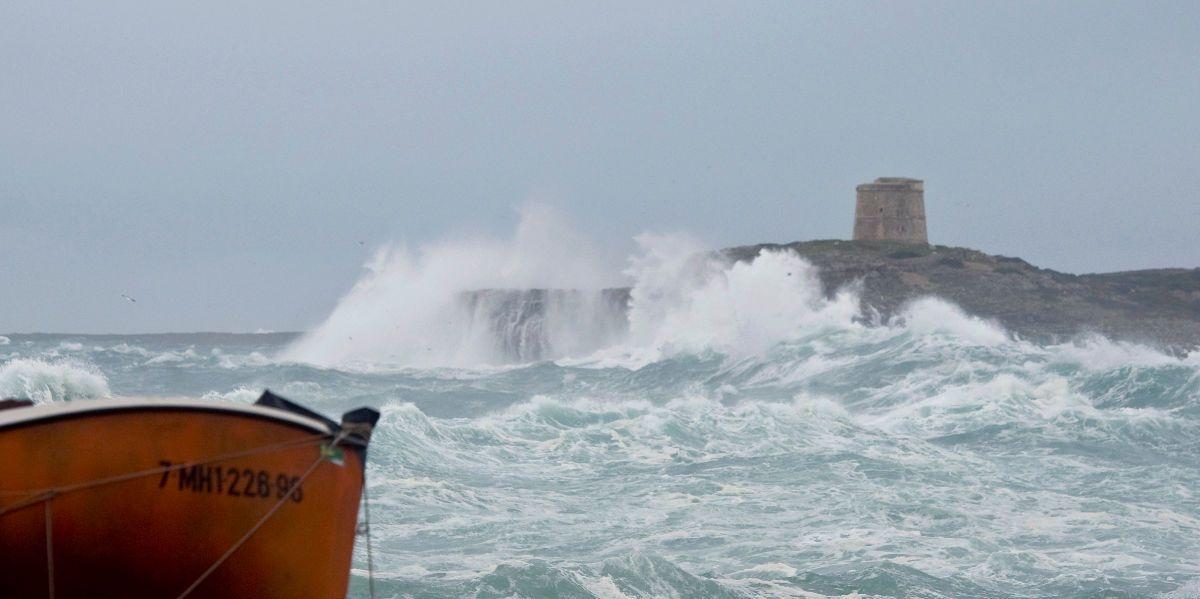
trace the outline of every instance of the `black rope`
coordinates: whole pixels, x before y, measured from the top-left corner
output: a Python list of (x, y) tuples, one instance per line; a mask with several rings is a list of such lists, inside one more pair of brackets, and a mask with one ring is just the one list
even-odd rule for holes
[[(264, 514), (262, 518), (222, 555), (186, 589), (176, 599), (184, 599), (261, 528), (285, 503), (290, 498), (290, 494), (285, 494)], [(317, 459), (301, 476), (294, 487), (299, 487), (317, 468), (325, 459), (325, 454), (320, 454)], [(341, 433), (329, 444), (334, 448), (344, 437), (346, 433)]]
[(364, 513), (366, 540), (367, 559), (368, 571), (368, 587), (370, 599), (375, 599), (375, 591), (373, 569), (373, 559), (371, 529), (370, 518), (370, 508), (369, 493), (367, 477), (367, 464), (364, 462), (362, 492), (364, 507)]
[(53, 495), (45, 500), (44, 505), (44, 512), (46, 539), (48, 588), (49, 599), (54, 599), (55, 595), (54, 578), (53, 538), (52, 501)]
[(138, 471), (130, 472), (99, 479), (57, 487), (20, 490), (0, 490), (0, 495), (24, 495), (26, 498), (7, 505), (0, 506), (0, 516), (47, 500), (55, 496), (86, 489), (187, 468), (198, 465), (202, 465), (279, 450), (292, 449), (318, 444), (330, 435), (324, 434), (306, 438), (223, 454), (207, 458)]
[[(0, 516), (39, 503), (44, 503), (45, 518), (48, 585), (50, 599), (55, 597), (54, 585), (51, 500), (57, 495), (187, 468), (192, 466), (206, 464), (268, 452), (314, 445), (329, 437), (328, 435), (318, 435), (313, 437), (218, 455), (212, 457), (161, 467), (126, 473), (104, 478), (58, 487), (12, 491), (0, 490), (0, 495), (24, 495), (25, 498), (8, 505), (0, 505)], [(184, 599), (224, 562), (282, 507), (290, 495), (285, 495), (265, 513), (263, 517), (177, 598)], [(369, 505), (366, 471), (364, 463), (363, 486), (364, 512), (367, 538), (368, 568), (368, 580), (370, 597), (374, 599), (373, 558), (370, 530)], [(296, 486), (304, 482), (325, 459), (322, 454), (297, 481)], [(330, 446), (335, 447), (347, 435), (344, 431), (332, 439)]]

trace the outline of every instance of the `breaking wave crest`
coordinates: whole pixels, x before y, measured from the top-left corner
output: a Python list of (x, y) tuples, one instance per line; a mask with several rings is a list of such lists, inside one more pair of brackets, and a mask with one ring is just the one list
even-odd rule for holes
[(10, 397), (30, 399), (38, 403), (107, 397), (111, 395), (106, 377), (94, 367), (69, 360), (50, 362), (37, 359), (15, 359), (0, 365), (0, 397)]

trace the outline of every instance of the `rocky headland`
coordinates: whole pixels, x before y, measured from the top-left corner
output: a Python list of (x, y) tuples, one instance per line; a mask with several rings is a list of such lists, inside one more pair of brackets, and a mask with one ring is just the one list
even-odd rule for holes
[(1098, 333), (1112, 339), (1151, 344), (1172, 351), (1184, 351), (1200, 347), (1200, 269), (1174, 268), (1077, 275), (1039, 268), (1019, 258), (991, 255), (969, 248), (874, 241), (819, 240), (784, 244), (761, 244), (720, 250), (718, 254), (734, 261), (753, 259), (763, 249), (790, 249), (817, 266), (827, 295), (849, 285), (859, 285), (864, 309), (876, 311), (886, 320), (908, 301), (925, 296), (937, 296), (956, 303), (971, 314), (995, 321), (1022, 338), (1045, 342), (1060, 341), (1083, 334)]
[[(1078, 275), (1039, 268), (1019, 258), (991, 255), (967, 248), (885, 241), (818, 240), (783, 244), (760, 244), (718, 250), (696, 259), (714, 258), (727, 263), (752, 260), (764, 250), (792, 250), (817, 267), (824, 293), (830, 297), (851, 286), (861, 300), (865, 323), (884, 323), (897, 316), (910, 301), (932, 296), (951, 301), (971, 315), (993, 321), (1021, 338), (1042, 343), (1055, 343), (1090, 334), (1153, 346), (1174, 354), (1200, 349), (1200, 269), (1162, 269)], [(496, 355), (507, 361), (525, 362), (586, 353), (618, 341), (628, 330), (629, 287), (587, 292), (569, 289), (484, 289), (465, 292), (459, 297), (460, 319), (468, 324), (466, 336), (481, 334), (494, 341)]]

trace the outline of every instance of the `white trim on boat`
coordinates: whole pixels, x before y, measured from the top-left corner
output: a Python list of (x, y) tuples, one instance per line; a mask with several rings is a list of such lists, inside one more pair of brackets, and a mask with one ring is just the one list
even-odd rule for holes
[(189, 410), (226, 412), (290, 422), (318, 432), (326, 433), (330, 432), (326, 424), (320, 421), (280, 409), (262, 406), (217, 400), (210, 401), (178, 398), (120, 398), (112, 399), (76, 400), (0, 410), (0, 429), (13, 425), (48, 419), (53, 419), (96, 412), (141, 410)]

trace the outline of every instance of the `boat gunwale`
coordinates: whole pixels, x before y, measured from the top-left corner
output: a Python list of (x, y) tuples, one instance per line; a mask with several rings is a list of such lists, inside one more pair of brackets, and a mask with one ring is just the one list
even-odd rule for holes
[[(116, 412), (160, 411), (207, 412), (263, 419), (314, 432), (336, 435), (337, 431), (325, 423), (308, 417), (276, 408), (224, 401), (209, 401), (190, 399), (164, 398), (121, 398), (117, 399), (76, 400), (67, 402), (43, 404), (0, 411), (0, 434), (16, 428), (59, 420), (109, 414)], [(364, 442), (352, 436), (348, 436), (342, 440), (343, 444), (366, 446)]]

